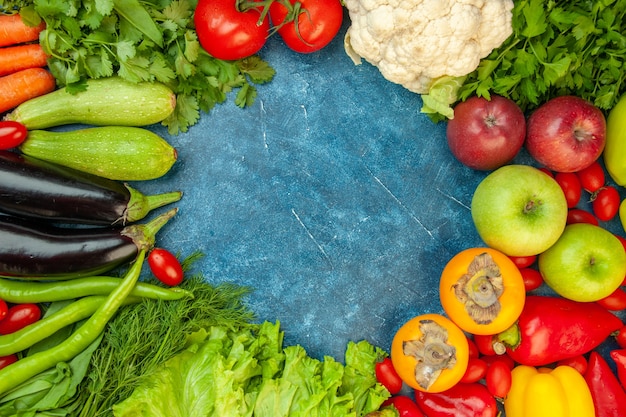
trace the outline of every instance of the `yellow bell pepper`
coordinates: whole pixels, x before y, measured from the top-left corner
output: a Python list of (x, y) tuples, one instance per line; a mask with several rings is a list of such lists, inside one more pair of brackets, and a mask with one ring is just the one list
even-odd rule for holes
[(549, 368), (537, 368), (523, 365), (519, 365), (512, 370), (512, 383), (509, 393), (504, 402), (505, 413), (507, 417), (595, 417), (595, 411), (592, 397), (588, 386), (582, 375), (572, 367), (566, 366), (559, 366), (553, 369)]
[(610, 112), (607, 119), (606, 134), (606, 141), (603, 153), (605, 166), (607, 171), (616, 183), (622, 186), (626, 186), (626, 94), (624, 94)]
[(625, 199), (621, 202), (619, 210), (619, 215), (624, 231), (626, 231), (626, 199)]

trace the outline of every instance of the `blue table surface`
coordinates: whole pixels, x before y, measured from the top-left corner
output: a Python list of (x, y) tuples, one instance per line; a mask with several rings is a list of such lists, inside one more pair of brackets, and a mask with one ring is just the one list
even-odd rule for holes
[[(450, 153), (446, 143), (444, 123), (435, 124), (421, 112), (421, 97), (384, 79), (376, 68), (366, 62), (356, 67), (343, 50), (343, 36), (349, 23), (347, 15), (341, 32), (331, 45), (319, 52), (303, 56), (288, 49), (279, 37), (272, 37), (259, 54), (278, 72), (272, 82), (259, 87), (256, 102), (246, 110), (235, 106), (232, 97), (203, 116), (188, 132), (170, 137), (161, 125), (150, 126), (178, 149), (179, 159), (168, 174), (156, 180), (132, 184), (146, 194), (181, 189), (184, 193), (177, 216), (156, 236), (158, 245), (185, 256), (200, 250), (206, 256), (194, 266), (211, 283), (230, 282), (252, 287), (253, 293), (245, 300), (260, 320), (280, 321), (285, 332), (285, 344), (301, 344), (311, 356), (321, 358), (327, 354), (342, 362), (347, 342), (365, 340), (388, 350), (394, 333), (404, 322), (421, 313), (442, 312), (437, 287), (442, 269), (450, 258), (465, 248), (484, 245), (475, 230), (469, 213), (473, 190), (487, 173), (464, 168)], [(513, 163), (535, 164), (523, 150)], [(623, 235), (619, 219), (604, 226)]]

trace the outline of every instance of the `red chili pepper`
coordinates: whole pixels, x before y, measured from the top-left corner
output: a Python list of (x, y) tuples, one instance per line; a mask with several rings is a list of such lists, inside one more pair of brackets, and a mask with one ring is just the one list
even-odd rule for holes
[(598, 352), (592, 351), (589, 357), (588, 366), (584, 376), (590, 390), (593, 399), (596, 415), (596, 417), (623, 417), (626, 409), (626, 393), (615, 375), (607, 363)]
[(508, 345), (507, 351), (514, 361), (521, 364), (532, 366), (541, 366), (586, 353), (595, 348), (614, 332), (620, 329), (623, 325), (622, 321), (617, 316), (595, 302), (584, 303), (574, 301), (560, 297), (546, 296), (527, 296), (523, 310), (518, 320), (517, 325), (519, 332), (507, 332), (508, 335), (516, 335), (518, 340), (502, 340)]
[(460, 383), (445, 391), (437, 393), (429, 393), (416, 390), (415, 395), (417, 404), (424, 414), (430, 417), (494, 417), (498, 414), (498, 410), (495, 398), (490, 393), (485, 385), (477, 382), (468, 384)]
[(610, 356), (616, 364), (617, 376), (622, 386), (622, 388), (626, 390), (626, 349), (618, 349), (610, 351)]

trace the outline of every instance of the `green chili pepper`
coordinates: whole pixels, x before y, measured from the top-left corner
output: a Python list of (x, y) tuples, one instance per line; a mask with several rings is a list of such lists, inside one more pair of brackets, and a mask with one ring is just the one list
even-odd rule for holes
[[(5, 279), (0, 278), (0, 299), (13, 303), (40, 303), (66, 300), (95, 295), (107, 295), (120, 284), (121, 278), (102, 276), (93, 276), (91, 277), (79, 278), (50, 282), (33, 282)], [(181, 299), (185, 297), (193, 298), (192, 292), (179, 288), (166, 288), (142, 282), (138, 282), (130, 295), (137, 297), (172, 301)]]
[(131, 292), (139, 278), (147, 250), (141, 248), (134, 263), (129, 269), (118, 287), (111, 292), (93, 315), (67, 339), (52, 348), (27, 356), (0, 370), (0, 395), (4, 394), (13, 388), (42, 372), (55, 366), (59, 363), (69, 361), (86, 349), (90, 344), (100, 336), (109, 321), (123, 304)]
[[(106, 296), (89, 296), (77, 300), (64, 307), (52, 314), (39, 320), (38, 321), (10, 334), (0, 335), (0, 357), (23, 351), (67, 326), (78, 322), (91, 316), (106, 299)], [(124, 301), (124, 305), (133, 304), (140, 302), (141, 298), (129, 296)]]

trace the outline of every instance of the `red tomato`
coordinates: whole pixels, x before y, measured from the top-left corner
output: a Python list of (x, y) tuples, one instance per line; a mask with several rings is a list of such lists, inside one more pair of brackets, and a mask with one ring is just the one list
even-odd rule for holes
[(0, 299), (0, 321), (5, 318), (8, 312), (8, 306), (4, 300)]
[(469, 358), (478, 358), (480, 355), (478, 348), (472, 338), (468, 336), (467, 338)]
[(469, 358), (468, 365), (465, 373), (459, 382), (464, 383), (468, 383), (477, 382), (484, 378), (487, 372), (488, 366), (487, 362), (482, 359), (478, 358)]
[(587, 211), (580, 209), (575, 208), (568, 210), (567, 219), (567, 224), (582, 223), (587, 223), (592, 224), (598, 226), (599, 224), (598, 219), (591, 213)]
[(580, 200), (582, 193), (582, 187), (579, 178), (575, 173), (569, 172), (557, 172), (554, 177), (554, 178), (559, 185), (563, 191), (565, 196), (568, 208), (572, 208), (576, 206)]
[(27, 135), (27, 128), (23, 124), (16, 121), (0, 121), (0, 149), (5, 150), (17, 147), (26, 139)]
[(393, 395), (394, 395), (400, 392), (403, 386), (403, 382), (393, 366), (392, 362), (390, 358), (384, 358), (383, 360), (376, 363), (375, 367), (375, 371), (376, 377), (378, 382), (384, 386)]
[(400, 417), (424, 417), (424, 415), (421, 411), (417, 405), (410, 397), (402, 395), (393, 396), (388, 399), (383, 403), (383, 407), (386, 406), (392, 406), (396, 408)]
[(294, 7), (290, 10), (280, 2), (272, 2), (269, 13), (272, 22), (277, 29), (278, 33), (290, 49), (300, 53), (309, 53), (317, 51), (329, 44), (339, 32), (343, 19), (343, 7), (340, 0), (289, 0), (291, 4), (299, 7)]
[(615, 336), (617, 344), (621, 347), (621, 348), (626, 349), (626, 326), (623, 326), (618, 332)]
[(152, 272), (157, 279), (166, 285), (173, 286), (180, 284), (184, 277), (184, 272), (182, 266), (176, 256), (165, 249), (159, 248), (155, 248), (150, 251), (148, 258), (148, 264)]
[(554, 178), (554, 173), (550, 170), (549, 169), (544, 167), (540, 167), (539, 170), (543, 172), (547, 175), (553, 178)]
[(512, 382), (511, 370), (508, 364), (502, 360), (496, 360), (489, 365), (485, 377), (486, 385), (490, 393), (497, 398), (505, 398), (509, 392)]
[(489, 367), (493, 362), (498, 361), (505, 363), (511, 370), (515, 367), (515, 363), (513, 359), (508, 355), (507, 354), (497, 355), (498, 354), (494, 355), (483, 356), (480, 358), (486, 362)]
[(600, 221), (609, 221), (617, 215), (621, 201), (619, 193), (615, 187), (611, 186), (603, 186), (594, 194), (592, 202), (592, 208), (595, 215)]
[[(206, 51), (215, 58), (226, 60), (235, 60), (244, 58), (255, 54), (264, 46), (269, 35), (269, 19), (266, 14), (261, 21), (262, 7), (261, 2), (239, 2), (235, 0), (199, 0), (194, 15), (194, 21), (199, 42)], [(242, 5), (239, 10), (237, 6), (238, 2)]]
[(16, 354), (13, 354), (1, 357), (0, 358), (0, 369), (1, 369), (16, 362), (17, 362), (18, 358)]
[(6, 335), (17, 331), (37, 321), (41, 318), (41, 311), (38, 305), (29, 303), (25, 303), (23, 304), (17, 304), (10, 307), (4, 319), (0, 320), (0, 335)]
[(596, 302), (604, 307), (609, 310), (618, 311), (626, 309), (626, 291), (619, 286), (614, 292), (607, 296), (597, 301)]
[(604, 171), (602, 167), (598, 161), (596, 161), (589, 166), (577, 172), (576, 173), (580, 180), (582, 188), (591, 193), (596, 191), (605, 184), (605, 176)]
[(562, 365), (570, 366), (578, 371), (581, 375), (585, 374), (588, 364), (587, 359), (582, 355), (577, 355), (577, 356), (559, 361), (557, 362), (557, 366)]
[(515, 264), (518, 268), (525, 268), (530, 266), (534, 264), (538, 256), (534, 255), (530, 255), (532, 256), (509, 256), (509, 257)]
[(494, 335), (474, 335), (473, 338), (476, 345), (479, 351), (483, 355), (495, 355), (496, 353), (494, 350)]
[(540, 287), (543, 283), (543, 278), (540, 272), (533, 268), (522, 268), (520, 270), (524, 283), (525, 288), (527, 292), (532, 291)]

